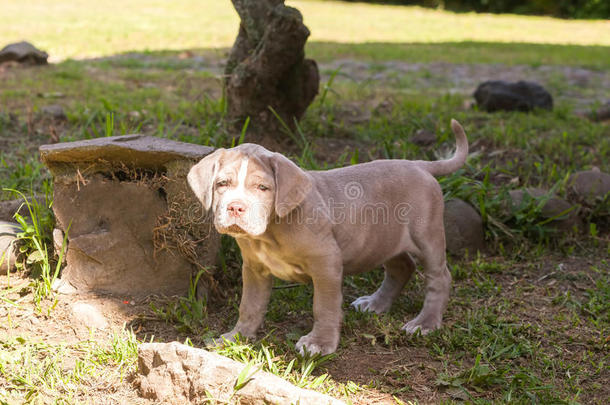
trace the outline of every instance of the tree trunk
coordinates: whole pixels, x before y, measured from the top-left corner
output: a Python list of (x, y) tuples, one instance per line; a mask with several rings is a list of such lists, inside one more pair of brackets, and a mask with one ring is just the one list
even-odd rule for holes
[(241, 20), (239, 32), (230, 54), (225, 71), (225, 84), (228, 107), (228, 118), (233, 128), (239, 131), (247, 118), (250, 117), (249, 132), (261, 135), (270, 135), (277, 138), (282, 136), (284, 126), (272, 111), (273, 110), (289, 128), (294, 129), (294, 122), (301, 117), (318, 92), (319, 82), (319, 74), (316, 62), (305, 58), (304, 47), (310, 32), (303, 23), (301, 14), (297, 9), (285, 6), (283, 0), (231, 0)]

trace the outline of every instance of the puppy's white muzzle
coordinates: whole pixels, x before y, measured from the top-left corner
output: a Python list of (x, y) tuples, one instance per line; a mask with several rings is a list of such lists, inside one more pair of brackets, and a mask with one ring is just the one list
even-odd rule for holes
[(230, 228), (237, 226), (250, 235), (257, 236), (264, 233), (268, 224), (269, 216), (268, 210), (263, 202), (260, 202), (250, 196), (244, 196), (238, 199), (223, 198), (217, 210), (215, 223), (219, 232), (224, 233), (240, 233), (227, 231)]

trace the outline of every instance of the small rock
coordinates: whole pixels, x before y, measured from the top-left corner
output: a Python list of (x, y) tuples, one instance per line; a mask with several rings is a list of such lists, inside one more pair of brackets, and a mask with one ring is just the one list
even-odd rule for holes
[[(29, 217), (30, 213), (27, 206), (22, 198), (18, 199), (5, 201), (0, 201), (0, 221), (12, 221), (16, 213), (24, 217)], [(27, 197), (31, 202), (33, 197), (41, 205), (45, 204), (45, 195), (35, 195), (32, 197)]]
[(191, 51), (187, 51), (189, 50), (185, 51), (184, 51), (178, 54), (178, 59), (182, 60), (187, 59), (191, 59), (194, 57), (194, 53)]
[(0, 52), (0, 63), (13, 61), (29, 65), (40, 65), (47, 64), (48, 54), (45, 52), (39, 50), (30, 43), (24, 41), (22, 42), (10, 44), (4, 47)]
[(64, 242), (64, 232), (58, 228), (54, 228), (52, 235), (53, 243), (55, 251), (55, 254), (59, 257), (63, 247), (63, 252), (62, 263), (66, 263), (67, 242), (67, 238)]
[(418, 129), (415, 133), (409, 140), (414, 144), (420, 146), (427, 146), (435, 143), (437, 139), (437, 134), (432, 131), (425, 129)]
[(67, 117), (64, 110), (62, 106), (57, 104), (55, 104), (51, 105), (45, 106), (41, 108), (41, 112), (43, 115), (48, 116), (56, 120), (60, 120), (62, 121), (67, 119)]
[(502, 81), (488, 81), (479, 85), (474, 94), (475, 99), (480, 109), (488, 112), (492, 112), (501, 110), (508, 111), (521, 111), (526, 112), (538, 108), (552, 110), (553, 106), (553, 99), (549, 92), (543, 87), (537, 83), (525, 81), (521, 81), (513, 83)]
[(38, 95), (37, 96), (41, 98), (50, 99), (64, 98), (65, 96), (65, 94), (60, 92), (40, 92), (36, 94)]
[(13, 271), (15, 268), (16, 259), (17, 255), (16, 244), (18, 240), (17, 234), (21, 231), (21, 227), (16, 223), (4, 221), (0, 221), (0, 274), (5, 274), (9, 271)]
[(73, 314), (77, 321), (89, 328), (101, 329), (105, 329), (108, 327), (108, 323), (106, 319), (100, 311), (94, 306), (90, 304), (82, 302), (77, 302), (72, 305), (72, 310)]
[(464, 201), (459, 199), (453, 199), (445, 202), (444, 220), (446, 244), (448, 252), (456, 255), (464, 253), (466, 250), (471, 254), (477, 251), (483, 251), (485, 247), (484, 232), (482, 220), (478, 212), (470, 205)]
[(394, 100), (390, 99), (391, 98), (386, 98), (378, 103), (373, 109), (373, 113), (379, 115), (390, 115), (393, 109), (395, 104)]
[[(556, 196), (551, 196), (541, 209), (540, 215), (544, 218), (550, 218), (555, 217), (572, 208), (572, 205), (566, 201)], [(549, 194), (547, 190), (536, 188), (527, 188), (523, 189), (511, 190), (509, 193), (513, 209), (520, 206), (523, 202), (526, 195), (528, 195), (532, 198), (536, 199), (540, 199)], [(573, 209), (565, 215), (565, 218), (559, 218), (550, 222), (550, 225), (561, 230), (571, 230), (580, 224), (576, 209)]]
[(607, 101), (606, 103), (585, 115), (591, 120), (597, 122), (605, 121), (610, 120), (610, 101)]
[(52, 290), (57, 292), (58, 293), (66, 295), (69, 295), (77, 293), (78, 291), (74, 286), (67, 281), (59, 278), (56, 278), (52, 285)]
[(161, 403), (206, 403), (210, 396), (220, 403), (275, 404), (328, 404), (337, 405), (345, 403), (329, 396), (310, 390), (299, 388), (273, 374), (257, 370), (256, 366), (249, 370), (245, 385), (235, 392), (234, 388), (238, 377), (246, 365), (215, 353), (181, 344), (176, 342), (170, 343), (143, 343), (138, 346), (138, 376), (135, 381), (142, 397)]
[(568, 181), (569, 190), (571, 195), (574, 196), (577, 201), (586, 203), (588, 205), (596, 205), (597, 201), (603, 200), (610, 192), (610, 174), (604, 173), (595, 169), (593, 170), (576, 172), (572, 174)]

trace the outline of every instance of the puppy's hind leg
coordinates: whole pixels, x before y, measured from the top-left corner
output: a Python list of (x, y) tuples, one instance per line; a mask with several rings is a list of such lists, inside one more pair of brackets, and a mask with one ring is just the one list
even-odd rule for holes
[[(426, 292), (423, 307), (417, 317), (406, 323), (402, 329), (409, 333), (414, 333), (419, 329), (422, 334), (426, 334), (436, 329), (440, 328), (443, 314), (447, 306), (449, 298), (451, 286), (451, 275), (447, 267), (444, 247), (444, 243), (440, 244), (428, 244), (422, 251), (421, 259), (423, 264), (426, 284)], [(442, 246), (442, 249), (434, 249), (433, 246)], [(444, 233), (438, 235), (444, 237)]]
[(403, 252), (384, 263), (384, 267), (385, 273), (383, 282), (377, 291), (373, 295), (360, 297), (351, 303), (354, 308), (363, 312), (368, 312), (382, 313), (389, 310), (393, 302), (400, 294), (404, 286), (410, 279), (415, 269), (415, 263), (408, 253)]

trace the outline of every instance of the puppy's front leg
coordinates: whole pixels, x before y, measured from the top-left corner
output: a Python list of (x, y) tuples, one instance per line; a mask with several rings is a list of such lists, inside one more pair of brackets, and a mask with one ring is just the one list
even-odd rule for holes
[(239, 318), (234, 328), (229, 332), (222, 335), (222, 338), (233, 342), (238, 333), (246, 337), (254, 338), (258, 329), (262, 323), (266, 312), (269, 301), (272, 288), (272, 278), (270, 273), (260, 266), (244, 263), (242, 270), (243, 289), (239, 312)]
[(318, 268), (317, 274), (312, 276), (314, 291), (313, 309), (314, 317), (314, 323), (312, 331), (308, 334), (300, 338), (296, 345), (297, 350), (304, 356), (306, 350), (311, 354), (319, 353), (323, 355), (333, 353), (336, 349), (339, 343), (342, 318), (342, 269), (341, 265), (328, 266), (328, 262)]

